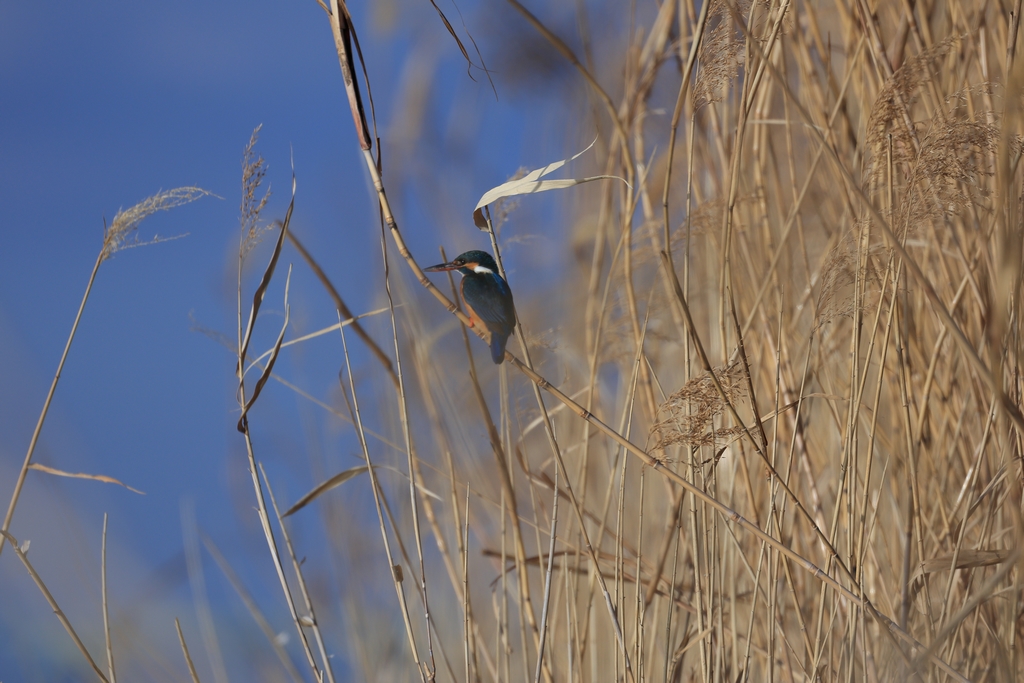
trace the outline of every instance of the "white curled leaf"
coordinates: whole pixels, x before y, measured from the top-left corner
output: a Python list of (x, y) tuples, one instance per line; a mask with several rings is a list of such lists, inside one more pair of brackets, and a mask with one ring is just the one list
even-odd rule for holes
[(586, 148), (572, 157), (554, 162), (540, 168), (532, 170), (523, 177), (508, 181), (484, 193), (474, 209), (473, 215), (475, 225), (482, 230), (486, 230), (487, 222), (482, 213), (482, 208), (501, 198), (526, 194), (531, 194), (558, 189), (563, 189), (591, 181), (602, 179), (616, 179), (626, 181), (617, 176), (601, 175), (588, 177), (550, 180), (542, 180), (543, 177), (562, 167), (567, 163), (576, 159), (593, 147), (597, 140), (596, 139)]

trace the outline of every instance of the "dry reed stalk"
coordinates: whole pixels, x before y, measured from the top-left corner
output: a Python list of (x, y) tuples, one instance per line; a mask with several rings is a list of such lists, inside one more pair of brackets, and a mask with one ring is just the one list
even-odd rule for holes
[(193, 683), (201, 683), (199, 678), (192, 660), (185, 640), (178, 619), (175, 617), (175, 626), (181, 648)]
[[(284, 336), (289, 324), (289, 294), (291, 271), (289, 267), (285, 285), (284, 300), (285, 314), (283, 324), (265, 365), (254, 364), (247, 367), (248, 351), (259, 312), (277, 266), (294, 208), (296, 184), (293, 174), (290, 201), (268, 264), (255, 291), (247, 320), (243, 324), (242, 291), (242, 277), (244, 260), (259, 241), (266, 229), (262, 224), (260, 215), (268, 200), (269, 191), (260, 196), (260, 187), (265, 174), (265, 165), (261, 156), (254, 154), (259, 131), (258, 127), (253, 133), (243, 155), (243, 173), (237, 277), (237, 347), (236, 354), (237, 398), (241, 413), (236, 427), (244, 439), (253, 489), (257, 504), (257, 512), (272, 561), (287, 605), (305, 654), (307, 663), (315, 678), (320, 679), (323, 675), (333, 682), (332, 664), (321, 647), (322, 660), (317, 662), (304, 629), (309, 618), (300, 614), (287, 578), (265, 500), (249, 426), (248, 414), (271, 376), (282, 347)], [(248, 369), (255, 366), (262, 370), (249, 397), (246, 393), (245, 379)]]
[(107, 594), (106, 565), (107, 515), (104, 514), (101, 548), (101, 598), (102, 604), (104, 637), (106, 648), (108, 679), (111, 683), (116, 683), (114, 660), (112, 642), (110, 633), (109, 616)]
[(96, 663), (59, 605), (41, 577), (28, 559), (26, 552), (28, 548), (27, 543), (23, 546), (18, 543), (17, 539), (8, 533), (0, 531), (0, 535), (11, 545), (15, 554), (27, 571), (41, 593), (77, 648), (100, 680), (106, 683), (108, 679)]
[(324, 672), (329, 682), (334, 683), (333, 667), (329, 664), (330, 658), (327, 652), (315, 609), (303, 573), (301, 565), (294, 551), (290, 536), (287, 530), (262, 463), (258, 463), (264, 484), (266, 485), (268, 494), (290, 559), (294, 573), (302, 595), (305, 611), (300, 619), (302, 624), (313, 631), (320, 657), (320, 661), (324, 663)]
[(350, 361), (343, 328), (341, 336), (343, 344), (352, 402), (352, 408), (364, 458), (367, 463), (383, 542), (392, 572), (394, 586), (400, 603), (406, 634), (409, 640), (410, 652), (422, 681), (426, 682), (428, 671), (420, 660), (412, 625), (411, 618), (404, 592), (404, 580), (402, 566), (396, 563), (392, 553), (391, 546), (384, 519), (383, 506), (383, 496), (362, 428), (361, 414), (354, 382), (352, 378)]
[(245, 587), (236, 573), (217, 546), (208, 537), (202, 536), (203, 545), (210, 554), (258, 626), (286, 672), (293, 683), (300, 683), (301, 677), (271, 626), (266, 616), (260, 608), (252, 595)]

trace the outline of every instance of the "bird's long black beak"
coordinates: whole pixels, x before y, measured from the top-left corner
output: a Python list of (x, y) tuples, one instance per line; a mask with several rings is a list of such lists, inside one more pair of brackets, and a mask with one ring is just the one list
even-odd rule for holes
[(424, 268), (424, 272), (436, 272), (449, 271), (457, 269), (459, 267), (451, 263), (444, 263), (436, 265), (430, 267)]

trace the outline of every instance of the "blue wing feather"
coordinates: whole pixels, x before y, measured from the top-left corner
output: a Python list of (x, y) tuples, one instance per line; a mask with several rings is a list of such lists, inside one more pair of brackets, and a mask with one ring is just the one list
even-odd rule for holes
[(495, 363), (501, 363), (504, 356), (506, 342), (515, 325), (516, 317), (511, 291), (506, 282), (496, 273), (474, 273), (463, 278), (462, 287), (463, 297), (478, 319), (482, 322), (492, 335), (490, 347), (492, 359)]

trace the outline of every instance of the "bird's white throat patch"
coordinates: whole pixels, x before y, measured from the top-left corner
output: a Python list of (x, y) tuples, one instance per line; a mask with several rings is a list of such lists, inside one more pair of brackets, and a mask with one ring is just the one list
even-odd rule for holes
[(488, 268), (478, 264), (473, 266), (473, 272), (480, 274), (491, 274), (494, 272)]

